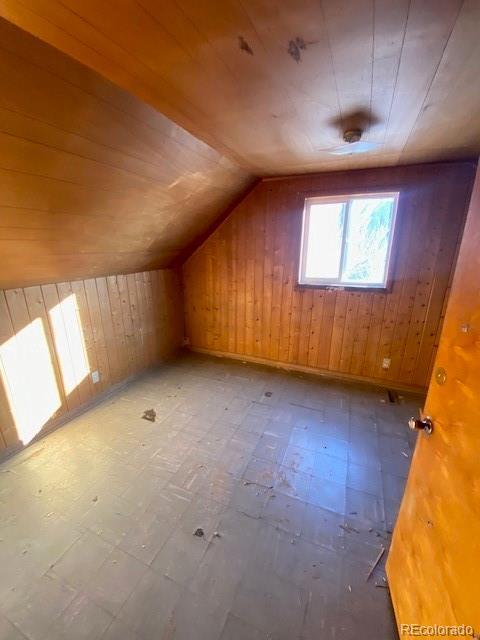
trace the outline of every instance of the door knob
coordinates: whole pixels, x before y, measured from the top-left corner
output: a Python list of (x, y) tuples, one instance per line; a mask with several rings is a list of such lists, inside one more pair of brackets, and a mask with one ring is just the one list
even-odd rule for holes
[(426, 417), (417, 418), (411, 417), (408, 422), (409, 428), (413, 430), (423, 430), (427, 435), (431, 435), (433, 431), (433, 422), (430, 417), (426, 416)]

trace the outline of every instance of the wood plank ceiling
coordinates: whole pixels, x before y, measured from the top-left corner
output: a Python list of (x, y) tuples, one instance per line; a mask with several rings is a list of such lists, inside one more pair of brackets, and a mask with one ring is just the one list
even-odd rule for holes
[(0, 289), (119, 273), (127, 273), (172, 265), (198, 235), (202, 233), (251, 182), (252, 178), (235, 164), (167, 119), (155, 110), (72, 59), (0, 18)]
[[(240, 0), (120, 0), (2, 0), (0, 14), (97, 71), (150, 104), (195, 135), (257, 175), (283, 174), (397, 164), (475, 156), (480, 150), (480, 103), (478, 90), (480, 3), (476, 0)], [(382, 144), (375, 152), (338, 158), (324, 151), (341, 142), (341, 130), (359, 119), (367, 126), (366, 139)]]

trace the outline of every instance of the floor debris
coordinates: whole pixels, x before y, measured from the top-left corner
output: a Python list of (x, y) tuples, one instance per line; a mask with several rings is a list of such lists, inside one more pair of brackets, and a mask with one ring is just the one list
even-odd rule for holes
[(254, 54), (253, 50), (243, 36), (239, 36), (238, 38), (240, 50), (244, 51), (248, 54), (253, 56)]
[(380, 562), (385, 552), (385, 548), (382, 546), (380, 551), (378, 555), (368, 573), (366, 577), (366, 582), (368, 581), (376, 568)]
[(266, 486), (256, 482), (250, 481), (244, 481), (243, 484), (245, 486), (256, 485), (263, 488), (267, 490), (269, 490), (273, 489), (273, 485)]
[(314, 407), (298, 403), (292, 402), (288, 403), (292, 406), (294, 406), (306, 409), (313, 411), (317, 411), (318, 412), (323, 413), (324, 410), (319, 408)]
[(353, 532), (358, 534), (360, 533), (359, 530), (349, 525), (340, 524), (339, 527), (348, 533)]
[(155, 422), (156, 417), (156, 413), (154, 409), (147, 409), (149, 410), (145, 410), (143, 416), (142, 414), (142, 419), (149, 420), (147, 421)]
[(297, 37), (294, 40), (290, 40), (287, 50), (290, 56), (298, 63), (301, 61), (301, 51), (305, 50), (307, 46), (303, 38)]
[(272, 397), (272, 392), (270, 391), (266, 391), (264, 395), (267, 397)]
[[(405, 438), (393, 438), (403, 425), (403, 416), (414, 414), (418, 403), (416, 395), (400, 416), (393, 411), (399, 407), (382, 405), (382, 430), (374, 425), (379, 393), (352, 393), (352, 386), (312, 379), (299, 385), (296, 376), (240, 368), (238, 364), (186, 355), (187, 363), (167, 365), (121, 393), (112, 406), (108, 402), (41, 441), (45, 453), (19, 468), (16, 457), (7, 463), (9, 475), (0, 475), (0, 512), (8, 514), (0, 529), (0, 552), (3, 574), (23, 564), (31, 583), (41, 581), (51, 562), (58, 576), (68, 576), (79, 571), (87, 584), (128, 574), (115, 597), (123, 597), (122, 623), (137, 628), (139, 607), (146, 621), (141, 637), (167, 637), (166, 629), (150, 626), (170, 617), (182, 625), (171, 633), (194, 639), (205, 624), (210, 639), (222, 635), (210, 613), (209, 589), (214, 600), (227, 601), (228, 614), (224, 638), (246, 640), (251, 624), (264, 630), (262, 637), (284, 635), (290, 639), (338, 637), (342, 627), (352, 620), (339, 620), (336, 612), (351, 607), (358, 639), (394, 640), (396, 632), (390, 618), (389, 590), (382, 586), (394, 512), (398, 505), (397, 484), (384, 483), (390, 476), (365, 465), (366, 480), (382, 489), (376, 499), (354, 493), (346, 500), (349, 452), (360, 462), (370, 462), (369, 452), (346, 440), (354, 417), (360, 420), (354, 434), (375, 440), (375, 455), (389, 474), (390, 460), (402, 470), (412, 461), (401, 462), (401, 450), (410, 452)], [(319, 453), (335, 453), (337, 446), (345, 449), (347, 462), (340, 462), (341, 488), (328, 501), (329, 513), (318, 506), (329, 486)], [(173, 580), (161, 580), (161, 594), (178, 612), (157, 617), (158, 597), (145, 603), (145, 588), (157, 590), (157, 575), (170, 574)], [(82, 476), (80, 500), (65, 502), (65, 485), (71, 474), (59, 474), (58, 469), (76, 469)], [(123, 555), (125, 551), (152, 567), (145, 580), (129, 584), (129, 575), (144, 575), (143, 569)], [(372, 637), (372, 611), (364, 605), (369, 595), (374, 601), (383, 629)], [(152, 427), (141, 424), (142, 405), (159, 411)], [(166, 391), (178, 380), (186, 380), (181, 396), (167, 398)], [(212, 584), (212, 576), (235, 582), (235, 604), (230, 604), (230, 585)], [(387, 551), (367, 582), (365, 577), (382, 546)], [(35, 598), (28, 616), (42, 616), (42, 598)], [(117, 467), (119, 459), (128, 461), (124, 470), (111, 478), (105, 471)], [(19, 490), (31, 486), (28, 501), (14, 502)], [(25, 606), (24, 589), (10, 602), (20, 610)], [(296, 443), (305, 444), (305, 459), (298, 463)], [(109, 540), (120, 550), (105, 562)], [(52, 554), (52, 534), (66, 548)], [(310, 464), (317, 483), (302, 474)], [(22, 538), (17, 538), (15, 513), (22, 526)], [(237, 562), (242, 576), (239, 584), (234, 570)], [(59, 516), (62, 511), (58, 534), (52, 529)], [(44, 563), (37, 563), (37, 554), (48, 554)], [(65, 629), (65, 637), (75, 636), (75, 620), (73, 630)], [(100, 557), (100, 562), (85, 563), (89, 556)], [(176, 553), (185, 544), (187, 557)], [(435, 516), (427, 514), (421, 522), (428, 529), (427, 519)], [(340, 438), (326, 440), (330, 430)], [(72, 446), (72, 442), (88, 444), (88, 448)], [(102, 490), (106, 477), (111, 491)], [(288, 468), (293, 459), (298, 472)], [(332, 603), (333, 616), (324, 603)], [(91, 466), (100, 466), (92, 476)]]
[(399, 404), (399, 396), (397, 392), (393, 390), (387, 390), (387, 392), (388, 400), (389, 404)]

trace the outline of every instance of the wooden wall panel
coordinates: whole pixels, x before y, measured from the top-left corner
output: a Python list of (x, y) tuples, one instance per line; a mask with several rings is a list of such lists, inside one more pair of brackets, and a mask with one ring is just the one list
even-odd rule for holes
[(122, 91), (94, 72), (0, 18), (0, 253), (1, 257), (0, 288), (9, 288), (167, 267), (171, 267), (188, 246), (212, 224), (252, 181), (246, 172), (139, 100)]
[[(262, 181), (198, 250), (184, 263), (183, 272), (187, 337), (194, 348), (249, 357), (378, 381), (386, 384), (425, 387), (428, 383), (446, 297), (474, 174), (474, 163), (446, 163), (325, 174)], [(329, 195), (370, 189), (400, 190), (400, 198), (395, 248), (394, 280), (390, 292), (352, 292), (299, 287), (296, 283), (303, 203), (306, 194)], [(382, 361), (386, 356), (392, 360), (390, 370), (382, 370)]]
[[(17, 431), (19, 405), (25, 419), (22, 423), (48, 428), (81, 407), (93, 402), (96, 397), (135, 374), (169, 357), (181, 344), (183, 337), (183, 312), (179, 273), (173, 270), (161, 270), (44, 285), (0, 291), (0, 450), (17, 445), (23, 434)], [(35, 420), (39, 410), (30, 395), (32, 389), (42, 385), (50, 375), (49, 388), (55, 387), (59, 397), (54, 410), (40, 426)], [(45, 358), (41, 362), (34, 352), (40, 348), (48, 357), (52, 366), (45, 366)], [(90, 374), (94, 371), (100, 372), (100, 381), (94, 384)], [(31, 379), (20, 389), (19, 379), (29, 375)], [(71, 378), (76, 382), (72, 389), (68, 382)], [(33, 327), (36, 331), (29, 337)]]

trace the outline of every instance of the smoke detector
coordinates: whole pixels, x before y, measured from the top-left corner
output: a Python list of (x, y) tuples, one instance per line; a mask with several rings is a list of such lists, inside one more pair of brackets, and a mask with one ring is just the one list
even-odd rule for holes
[(355, 143), (360, 141), (363, 133), (361, 129), (349, 129), (344, 131), (343, 136), (343, 140), (349, 144)]

